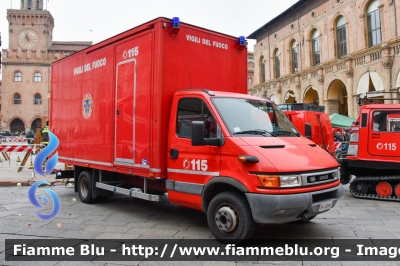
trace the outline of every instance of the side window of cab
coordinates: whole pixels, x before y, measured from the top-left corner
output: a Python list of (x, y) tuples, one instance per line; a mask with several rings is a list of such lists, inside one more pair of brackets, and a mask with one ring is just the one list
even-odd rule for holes
[(192, 135), (192, 121), (204, 121), (204, 138), (213, 138), (217, 137), (219, 130), (218, 126), (214, 117), (205, 103), (205, 102), (200, 99), (194, 98), (184, 98), (179, 101), (176, 122), (176, 133), (178, 137), (191, 139)]

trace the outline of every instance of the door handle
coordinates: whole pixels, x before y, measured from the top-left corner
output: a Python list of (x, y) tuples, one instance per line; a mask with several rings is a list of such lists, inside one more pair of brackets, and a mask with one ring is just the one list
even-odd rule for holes
[(170, 149), (170, 158), (173, 159), (177, 159), (179, 155), (179, 151), (176, 149), (172, 149), (174, 148)]
[(119, 110), (116, 110), (116, 114), (119, 115)]

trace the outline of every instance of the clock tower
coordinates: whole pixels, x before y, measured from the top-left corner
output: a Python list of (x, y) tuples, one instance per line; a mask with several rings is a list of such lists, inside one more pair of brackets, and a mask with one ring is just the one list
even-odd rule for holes
[(14, 133), (26, 132), (31, 129), (34, 130), (43, 126), (48, 118), (50, 105), (49, 98), (51, 91), (50, 85), (51, 75), (51, 65), (53, 62), (91, 45), (93, 42), (59, 41), (57, 42), (52, 40), (54, 24), (54, 20), (50, 12), (43, 8), (43, 0), (20, 0), (20, 9), (7, 9), (7, 19), (9, 26), (9, 38), (8, 49), (2, 49), (2, 81), (0, 129)]
[(43, 0), (21, 0), (20, 9), (11, 9), (7, 10), (7, 18), (9, 25), (9, 49), (28, 50), (38, 54), (40, 50), (46, 50), (50, 48), (52, 43), (52, 34), (54, 26), (54, 20), (49, 11), (43, 9)]

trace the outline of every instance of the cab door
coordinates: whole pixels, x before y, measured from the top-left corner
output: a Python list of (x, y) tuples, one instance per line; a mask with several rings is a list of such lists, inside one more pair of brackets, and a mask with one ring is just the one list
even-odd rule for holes
[(168, 165), (168, 177), (170, 185), (167, 186), (169, 201), (200, 209), (201, 207), (201, 196), (204, 185), (209, 179), (220, 175), (220, 166), (221, 148), (216, 146), (192, 146), (191, 142), (192, 128), (192, 121), (203, 121), (205, 126), (204, 135), (205, 138), (215, 138), (219, 136), (221, 132), (214, 115), (211, 112), (205, 101), (199, 98), (181, 98), (178, 103), (175, 117), (170, 118), (174, 120), (175, 130), (170, 130), (170, 145)]
[(152, 46), (153, 32), (145, 32), (139, 35), (123, 41), (117, 44), (115, 49), (116, 57), (116, 79), (115, 102), (115, 127), (114, 164), (126, 166), (131, 166), (139, 168), (149, 168), (150, 148), (150, 108), (151, 98), (150, 94), (151, 88), (151, 74), (152, 50)]
[(368, 150), (371, 155), (379, 156), (400, 157), (400, 112), (392, 110), (377, 110), (371, 113), (371, 123), (369, 123), (369, 141)]

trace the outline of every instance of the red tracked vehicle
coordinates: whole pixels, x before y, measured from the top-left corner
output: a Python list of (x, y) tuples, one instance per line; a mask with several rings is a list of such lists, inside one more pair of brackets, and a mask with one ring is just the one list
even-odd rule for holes
[[(376, 199), (394, 201), (400, 201), (400, 104), (384, 104), (384, 101), (391, 100), (398, 100), (398, 98), (376, 98), (377, 92), (373, 93), (367, 93), (365, 98), (357, 100), (359, 104), (368, 103), (362, 106), (360, 114), (358, 118), (350, 128), (353, 132), (351, 136), (347, 157), (341, 163), (341, 173), (342, 183), (346, 184), (350, 182), (350, 192), (356, 197), (361, 198)], [(387, 95), (387, 92), (379, 92), (379, 95)], [(352, 174), (357, 178), (351, 180)], [(379, 103), (373, 104), (378, 101)]]

